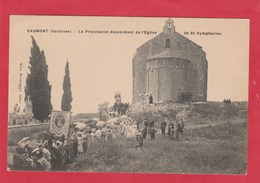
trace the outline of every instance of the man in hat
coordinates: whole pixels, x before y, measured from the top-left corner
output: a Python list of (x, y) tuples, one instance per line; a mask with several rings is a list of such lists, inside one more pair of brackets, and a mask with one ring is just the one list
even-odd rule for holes
[(179, 140), (179, 134), (181, 130), (181, 125), (179, 121), (178, 120), (176, 121), (176, 125), (175, 138), (178, 142)]
[(161, 125), (161, 130), (163, 137), (165, 135), (165, 131), (166, 127), (167, 123), (166, 125), (166, 120), (162, 120)]
[(155, 127), (152, 127), (150, 131), (151, 139), (151, 140), (155, 140), (155, 135), (157, 131), (153, 128)]

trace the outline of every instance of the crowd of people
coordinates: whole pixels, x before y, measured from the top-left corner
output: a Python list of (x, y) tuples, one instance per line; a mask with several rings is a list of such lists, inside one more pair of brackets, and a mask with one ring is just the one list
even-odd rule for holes
[[(175, 124), (175, 126), (173, 122), (170, 123), (168, 127), (168, 135), (170, 140), (174, 140), (178, 141), (179, 139), (179, 135), (183, 135), (184, 127), (184, 121), (182, 118), (179, 122), (178, 119)], [(161, 126), (162, 134), (165, 135), (166, 123), (164, 120), (161, 124)]]
[[(161, 123), (160, 126), (161, 130), (161, 134), (164, 136), (168, 135), (168, 138), (171, 140), (179, 141), (179, 135), (182, 135), (183, 137), (184, 128), (185, 124), (183, 119), (177, 120), (176, 119), (175, 125), (173, 122), (169, 122), (167, 126), (167, 123), (165, 118)], [(155, 140), (155, 136), (157, 132), (157, 131), (154, 126), (154, 122), (153, 120), (149, 121), (146, 119), (144, 119), (143, 122), (143, 127), (139, 131), (136, 136), (137, 145), (134, 147), (137, 148), (143, 147), (143, 140), (145, 140), (149, 134), (151, 140)], [(166, 127), (168, 127), (167, 131), (167, 135), (166, 132)], [(140, 125), (139, 123), (138, 128)]]
[(82, 132), (76, 132), (66, 137), (63, 134), (61, 137), (57, 137), (53, 134), (48, 136), (49, 137), (44, 137), (38, 140), (35, 139), (30, 141), (29, 137), (21, 139), (18, 143), (18, 152), (24, 159), (30, 168), (34, 170), (51, 171), (49, 170), (57, 171), (62, 169), (65, 163), (73, 162), (76, 156), (79, 156), (85, 152), (87, 148), (87, 143), (88, 137)]
[(223, 103), (231, 104), (231, 100), (229, 99), (225, 99), (224, 98)]
[[(155, 122), (151, 120), (144, 119), (141, 123), (136, 123), (136, 121), (129, 118), (124, 118), (113, 121), (117, 122), (113, 125), (107, 122), (105, 126), (96, 126), (96, 128), (91, 129), (85, 128), (80, 130), (75, 128), (68, 136), (63, 135), (59, 137), (49, 133), (43, 137), (36, 139), (30, 137), (26, 137), (22, 139), (18, 142), (18, 149), (17, 153), (23, 157), (27, 164), (29, 168), (34, 170), (49, 171), (58, 171), (63, 169), (65, 164), (73, 162), (77, 156), (80, 156), (86, 152), (87, 152), (89, 140), (97, 138), (103, 140), (108, 140), (108, 142), (117, 136), (124, 136), (127, 138), (136, 136), (137, 143), (136, 148), (141, 148), (145, 139), (150, 138), (151, 140), (155, 140), (156, 135), (158, 132), (155, 127)], [(179, 135), (183, 135), (184, 123), (182, 118), (179, 122), (177, 119), (176, 123), (170, 122), (162, 119), (160, 126), (162, 136), (167, 137), (171, 140), (179, 141)]]

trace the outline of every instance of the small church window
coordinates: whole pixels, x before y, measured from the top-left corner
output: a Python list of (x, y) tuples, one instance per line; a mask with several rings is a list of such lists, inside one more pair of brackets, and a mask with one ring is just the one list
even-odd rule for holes
[(166, 48), (170, 48), (170, 39), (167, 39), (166, 42)]
[(169, 20), (168, 25), (169, 29), (171, 26), (171, 22)]
[(16, 125), (16, 120), (14, 118), (13, 123), (13, 125)]

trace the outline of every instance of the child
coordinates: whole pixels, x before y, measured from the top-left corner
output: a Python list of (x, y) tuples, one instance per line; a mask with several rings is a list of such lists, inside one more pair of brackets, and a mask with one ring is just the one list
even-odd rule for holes
[(138, 133), (136, 136), (137, 144), (135, 147), (136, 148), (142, 148), (143, 146), (143, 140), (142, 133)]

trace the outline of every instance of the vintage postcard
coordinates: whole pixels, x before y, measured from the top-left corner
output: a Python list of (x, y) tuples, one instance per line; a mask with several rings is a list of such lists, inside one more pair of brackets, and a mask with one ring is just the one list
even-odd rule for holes
[(10, 19), (9, 84), (8, 101), (9, 101), (7, 170), (23, 171), (110, 172), (192, 174), (247, 174), (248, 117), (249, 23), (249, 19), (185, 18), (164, 17), (166, 18), (81, 16), (38, 16), (12, 15)]

